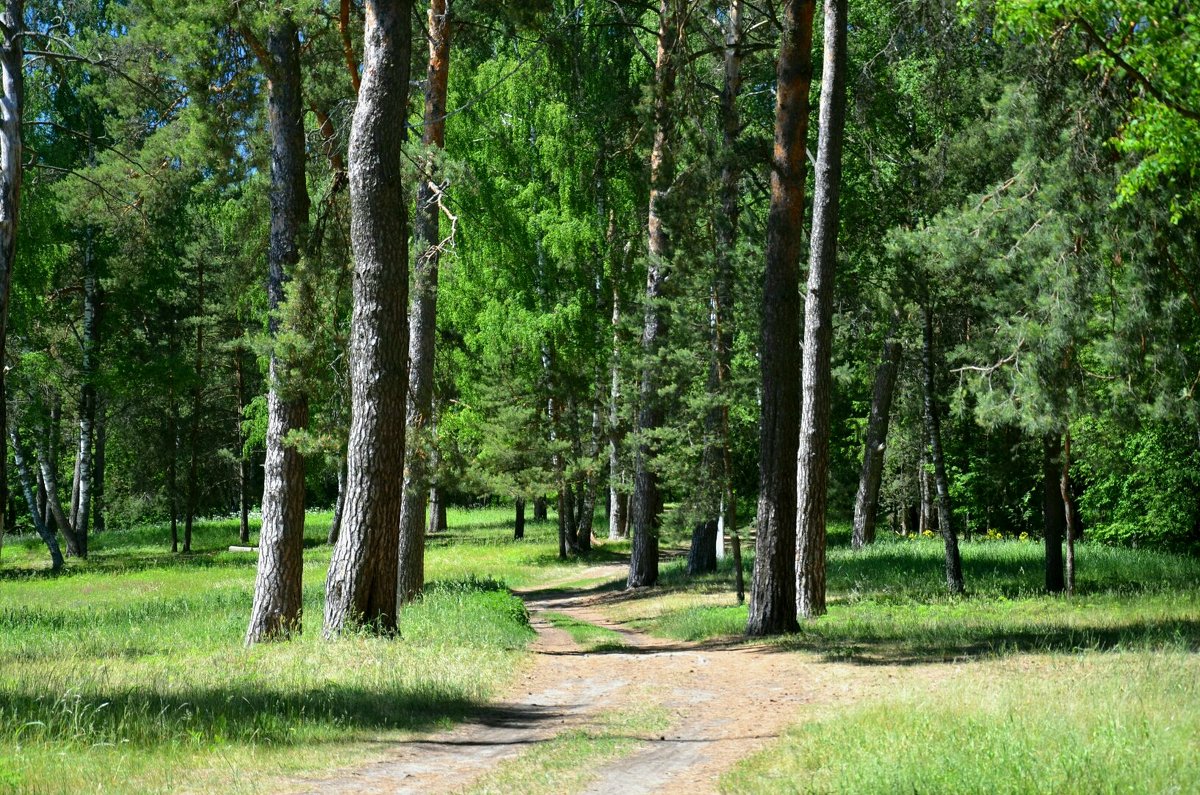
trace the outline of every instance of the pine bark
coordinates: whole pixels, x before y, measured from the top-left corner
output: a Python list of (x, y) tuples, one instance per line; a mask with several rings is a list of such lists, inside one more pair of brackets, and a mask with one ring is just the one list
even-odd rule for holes
[(901, 343), (896, 336), (899, 324), (899, 313), (894, 313), (875, 376), (864, 448), (863, 462), (855, 502), (852, 541), (853, 549), (860, 549), (875, 542), (879, 498), (892, 403), (902, 350)]
[(1046, 590), (1051, 593), (1060, 593), (1065, 589), (1064, 574), (1063, 545), (1067, 516), (1060, 486), (1060, 459), (1062, 451), (1062, 438), (1059, 433), (1054, 432), (1043, 435), (1043, 504)]
[(524, 538), (525, 530), (525, 508), (526, 506), (524, 498), (516, 498), (515, 504), (514, 540), (519, 540)]
[(831, 424), (832, 373), (831, 369), (834, 286), (836, 269), (846, 98), (848, 0), (826, 0), (824, 18), (824, 50), (819, 122), (819, 139), (815, 173), (810, 259), (806, 299), (802, 375), (802, 401), (797, 470), (797, 611), (801, 617), (814, 618), (826, 613), (826, 534)]
[[(418, 188), (414, 227), (414, 242), (418, 252), (415, 261), (410, 312), (409, 373), (409, 391), (407, 407), (407, 444), (400, 533), (399, 598), (401, 602), (411, 601), (424, 586), (425, 519), (429, 484), (428, 460), (424, 436), (432, 414), (440, 233), (439, 228), (439, 175), (434, 156), (425, 158)], [(450, 0), (431, 0), (428, 14), (429, 56), (425, 93), (423, 144), (433, 150), (445, 147), (445, 125), (451, 29)]]
[(408, 210), (404, 200), (401, 167), (409, 76), (412, 0), (366, 0), (363, 75), (351, 129), (349, 160), (351, 211), (351, 241), (356, 263), (351, 338), (351, 421), (348, 449), (346, 506), (342, 530), (332, 557), (326, 587), (325, 636), (334, 636), (359, 622), (384, 633), (396, 630), (400, 516), (403, 490), (407, 387), (408, 318), (403, 308), (408, 306)]
[(761, 417), (756, 549), (746, 634), (757, 637), (797, 630), (795, 592), (796, 469), (800, 412), (799, 355), (799, 261), (801, 257), (806, 173), (806, 140), (810, 107), (812, 30), (815, 0), (788, 0), (784, 8), (783, 30), (777, 67), (777, 97), (761, 325)]
[[(290, 382), (289, 373), (293, 364), (283, 352), (273, 349), (269, 365), (268, 417), (258, 566), (253, 606), (245, 640), (249, 644), (290, 636), (300, 630), (302, 600), (305, 464), (302, 454), (288, 441), (289, 433), (308, 427), (308, 397)], [(286, 287), (300, 259), (301, 238), (307, 224), (309, 201), (305, 180), (305, 147), (298, 29), (290, 17), (286, 15), (268, 31), (266, 49), (269, 62), (262, 64), (269, 77), (268, 107), (271, 133), (271, 225), (268, 252), (268, 301), (271, 335), (278, 336), (286, 301)]]
[[(23, 79), (24, 57), (24, 0), (6, 0), (0, 14), (0, 140), (0, 365), (5, 361), (8, 319), (18, 228), (18, 217), (23, 170), (23, 148), (22, 137), (24, 86)], [(0, 366), (0, 505), (8, 501), (7, 455), (4, 449), (7, 443), (6, 367)], [(0, 518), (0, 533), (4, 532), (3, 520)]]
[(671, 106), (675, 87), (678, 55), (676, 51), (682, 31), (683, 18), (678, 0), (661, 0), (656, 54), (653, 116), (654, 136), (650, 160), (650, 187), (648, 217), (648, 261), (641, 351), (645, 362), (640, 378), (637, 428), (639, 436), (635, 455), (633, 500), (631, 513), (632, 547), (627, 585), (631, 588), (654, 586), (658, 577), (658, 535), (663, 505), (655, 462), (656, 446), (649, 437), (663, 424), (664, 412), (659, 394), (658, 357), (667, 335), (666, 317), (660, 304), (664, 296), (670, 260), (669, 240), (663, 216), (663, 203), (674, 178), (674, 161), (671, 150), (674, 125)]
[(534, 521), (548, 521), (548, 507), (546, 497), (542, 496), (535, 499), (534, 504)]
[(954, 528), (947, 476), (941, 437), (941, 423), (937, 400), (933, 337), (932, 309), (927, 305), (923, 310), (923, 340), (922, 353), (925, 431), (928, 439), (930, 456), (933, 464), (939, 532), (943, 535), (945, 550), (945, 570), (948, 589), (953, 594), (961, 594), (965, 589), (957, 536)]

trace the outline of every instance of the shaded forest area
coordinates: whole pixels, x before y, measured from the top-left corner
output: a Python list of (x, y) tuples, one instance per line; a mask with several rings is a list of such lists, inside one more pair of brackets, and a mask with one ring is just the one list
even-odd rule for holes
[(1073, 588), (1075, 539), (1194, 552), (1200, 536), (1200, 92), (1196, 13), (1192, 5), (1098, 0), (981, 2), (805, 0), (506, 2), (363, 0), (240, 3), (155, 0), (6, 3), (0, 19), (0, 342), (3, 346), (5, 531), (38, 533), (55, 569), (100, 533), (161, 521), (163, 546), (187, 554), (198, 517), (239, 515), (241, 543), (252, 541), (250, 512), (261, 511), (258, 577), (247, 642), (291, 634), (301, 618), (305, 507), (333, 507), (325, 634), (359, 623), (393, 631), (398, 605), (422, 592), (424, 535), (443, 528), (446, 504), (511, 504), (518, 537), (526, 516), (557, 516), (560, 556), (587, 555), (594, 535), (631, 539), (630, 587), (655, 585), (663, 523), (691, 532), (690, 572), (713, 572), (727, 535), (738, 555), (739, 527), (754, 526), (748, 633), (776, 634), (824, 612), (826, 517), (853, 515), (855, 548), (886, 532), (942, 535), (947, 589), (969, 590), (957, 552), (960, 537), (1043, 537), (1048, 591)]

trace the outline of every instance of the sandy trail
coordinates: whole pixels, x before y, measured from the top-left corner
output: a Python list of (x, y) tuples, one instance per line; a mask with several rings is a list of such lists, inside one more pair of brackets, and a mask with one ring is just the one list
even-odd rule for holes
[[(345, 793), (385, 792), (412, 793), (458, 792), (471, 786), (495, 766), (569, 729), (587, 728), (599, 714), (648, 697), (671, 713), (671, 727), (659, 737), (639, 744), (629, 755), (599, 767), (586, 793), (714, 792), (718, 776), (742, 758), (771, 742), (814, 707), (852, 702), (885, 684), (892, 672), (881, 666), (869, 667), (821, 662), (809, 655), (777, 652), (774, 647), (733, 644), (688, 644), (655, 639), (608, 620), (603, 611), (603, 604), (627, 597), (610, 589), (555, 590), (552, 583), (535, 591), (518, 592), (526, 602), (538, 637), (533, 647), (534, 661), (505, 699), (450, 731), (400, 744), (388, 758), (332, 779), (308, 782), (301, 791)], [(628, 650), (587, 653), (545, 618), (552, 611), (618, 631)], [(626, 568), (616, 565), (590, 568), (576, 578), (623, 577)]]

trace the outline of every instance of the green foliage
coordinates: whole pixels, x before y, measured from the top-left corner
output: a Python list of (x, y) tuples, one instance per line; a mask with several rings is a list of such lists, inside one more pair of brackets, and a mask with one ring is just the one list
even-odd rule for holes
[(1194, 548), (1200, 541), (1200, 455), (1193, 431), (1178, 423), (1153, 423), (1131, 431), (1111, 422), (1089, 420), (1080, 424), (1079, 438), (1086, 455), (1079, 461), (1079, 470), (1087, 485), (1080, 500), (1082, 512), (1091, 537), (1102, 542), (1128, 545), (1183, 549)]

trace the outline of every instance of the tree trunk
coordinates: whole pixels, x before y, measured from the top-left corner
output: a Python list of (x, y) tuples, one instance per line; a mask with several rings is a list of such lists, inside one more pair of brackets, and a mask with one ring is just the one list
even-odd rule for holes
[(546, 496), (541, 496), (534, 499), (534, 521), (548, 521), (548, 506)]
[(761, 377), (760, 470), (755, 561), (751, 589), (747, 635), (760, 636), (797, 630), (795, 592), (796, 469), (800, 412), (799, 355), (799, 262), (802, 244), (806, 165), (806, 138), (810, 107), (812, 28), (815, 0), (788, 0), (785, 6), (777, 73), (776, 111), (761, 325)]
[(250, 463), (245, 447), (247, 441), (243, 428), (243, 422), (247, 405), (247, 396), (242, 351), (238, 348), (235, 352), (235, 366), (238, 406), (236, 429), (238, 445), (239, 529), (239, 539), (241, 543), (248, 544), (250, 539), (249, 518), (249, 495)]
[[(400, 552), (398, 594), (401, 603), (409, 601), (422, 590), (424, 583), (425, 520), (429, 483), (427, 454), (424, 436), (432, 411), (440, 234), (439, 227), (439, 177), (435, 158), (430, 156), (425, 159), (417, 194), (417, 204), (414, 219), (414, 242), (417, 248), (410, 313), (409, 386), (407, 409), (407, 445), (400, 532)], [(441, 150), (445, 144), (445, 124), (451, 28), (450, 0), (431, 0), (428, 13), (429, 55), (425, 95), (423, 145)]]
[(937, 500), (938, 526), (944, 540), (946, 581), (951, 594), (961, 594), (965, 590), (957, 537), (954, 529), (946, 470), (941, 439), (940, 419), (936, 397), (936, 384), (933, 345), (933, 324), (931, 307), (927, 306), (923, 308), (924, 325), (922, 356), (925, 424), (933, 466)]
[(717, 247), (715, 269), (710, 290), (709, 328), (711, 353), (708, 389), (713, 403), (706, 417), (706, 447), (703, 455), (705, 482), (701, 487), (705, 492), (698, 501), (703, 508), (702, 519), (695, 524), (688, 561), (688, 573), (694, 575), (716, 571), (718, 555), (718, 529), (722, 522), (721, 514), (728, 504), (726, 498), (731, 474), (727, 469), (729, 439), (727, 426), (728, 375), (732, 359), (731, 338), (725, 327), (733, 305), (734, 267), (739, 209), (740, 159), (735, 151), (741, 122), (736, 104), (741, 82), (740, 66), (741, 0), (733, 0), (724, 23), (724, 81), (719, 110), (722, 132), (720, 195), (721, 210), (715, 221)]
[(663, 409), (659, 394), (658, 357), (667, 335), (665, 312), (660, 304), (664, 296), (670, 262), (669, 241), (662, 214), (666, 194), (674, 180), (674, 160), (671, 150), (674, 126), (672, 102), (675, 87), (678, 56), (675, 52), (682, 34), (684, 17), (679, 0), (661, 0), (654, 82), (654, 136), (650, 159), (650, 185), (648, 219), (648, 261), (641, 349), (645, 361), (639, 385), (638, 441), (635, 459), (633, 504), (631, 513), (633, 541), (627, 585), (631, 588), (654, 586), (658, 576), (658, 535), (663, 505), (655, 459), (657, 450), (648, 437), (663, 424)]
[(197, 266), (199, 313), (197, 317), (194, 364), (194, 379), (190, 425), (188, 487), (183, 550), (186, 554), (192, 552), (192, 533), (199, 500), (199, 452), (203, 387), (203, 334), (205, 311), (204, 306), (205, 296), (203, 259)]
[(325, 634), (331, 637), (360, 622), (384, 633), (396, 630), (400, 518), (403, 488), (407, 388), (408, 317), (403, 308), (408, 306), (408, 211), (404, 198), (401, 161), (408, 90), (412, 0), (366, 0), (363, 75), (350, 135), (351, 241), (356, 265), (351, 340), (351, 424), (349, 436), (345, 516), (342, 531), (332, 557), (326, 587)]
[(106, 402), (97, 397), (95, 408), (95, 421), (92, 486), (92, 503), (93, 533), (102, 534), (106, 528), (105, 486), (106, 480), (106, 451), (107, 437)]
[(614, 273), (612, 281), (612, 309), (611, 314), (612, 336), (612, 353), (610, 365), (610, 382), (608, 423), (609, 491), (608, 500), (609, 538), (614, 540), (625, 537), (627, 515), (622, 486), (624, 479), (620, 457), (620, 451), (624, 436), (620, 413), (621, 388), (620, 369), (620, 324), (621, 320), (620, 273)]
[(865, 442), (863, 461), (855, 502), (852, 544), (854, 549), (861, 549), (875, 541), (879, 497), (892, 401), (902, 349), (901, 343), (896, 336), (899, 323), (899, 314), (897, 310), (893, 316), (875, 377)]
[(515, 501), (515, 510), (514, 539), (519, 540), (524, 538), (525, 530), (525, 498), (518, 497)]
[(338, 491), (335, 503), (333, 515), (327, 539), (327, 543), (332, 546), (336, 544), (339, 537), (344, 514), (345, 503), (346, 483), (347, 455), (343, 453), (339, 462), (338, 477)]
[(1062, 450), (1062, 439), (1060, 433), (1048, 433), (1043, 436), (1043, 498), (1046, 590), (1052, 594), (1064, 591), (1063, 539), (1067, 516), (1060, 486), (1060, 458)]
[(812, 227), (803, 350), (801, 426), (799, 438), (797, 484), (797, 609), (800, 616), (813, 619), (826, 613), (826, 537), (832, 385), (832, 326), (846, 102), (848, 0), (825, 0), (823, 69), (819, 119), (819, 137), (814, 186)]
[(87, 558), (87, 550), (71, 525), (59, 498), (55, 468), (51, 462), (50, 450), (44, 442), (38, 445), (38, 459), (47, 493), (47, 504), (66, 542), (68, 556)]
[(13, 455), (23, 493), (30, 510), (30, 514), (36, 531), (46, 545), (52, 561), (52, 571), (57, 571), (63, 568), (64, 560), (55, 535), (48, 529), (38, 508), (33, 484), (34, 478), (31, 473), (22, 447), (16, 425), (9, 425), (7, 434), (13, 445)]
[[(291, 433), (308, 427), (308, 399), (286, 376), (295, 365), (281, 350), (271, 350), (268, 377), (268, 418), (257, 572), (252, 611), (245, 638), (247, 644), (288, 637), (301, 629), (305, 484), (305, 458), (288, 439)], [(287, 297), (286, 285), (300, 261), (301, 238), (307, 225), (309, 206), (305, 177), (305, 152), (299, 34), (291, 16), (286, 14), (268, 30), (265, 69), (269, 78), (268, 106), (271, 137), (271, 224), (268, 251), (268, 286), (269, 330), (274, 339), (280, 334)], [(305, 308), (292, 305), (288, 326), (294, 328), (297, 316)], [(293, 295), (293, 300), (304, 302), (303, 296)]]
[[(6, 0), (0, 15), (0, 91), (3, 99), (0, 103), (0, 501), (8, 501), (7, 455), (4, 449), (7, 443), (7, 401), (5, 356), (8, 318), (18, 227), (18, 217), (23, 169), (23, 154), (22, 135), (24, 87), (23, 80), (24, 56), (24, 0)], [(5, 529), (0, 521), (0, 534)]]
[(1070, 471), (1071, 461), (1071, 435), (1069, 425), (1065, 428), (1062, 449), (1062, 467), (1060, 481), (1060, 491), (1065, 511), (1066, 539), (1066, 593), (1069, 597), (1074, 594), (1076, 581), (1074, 541), (1076, 537), (1077, 521), (1076, 512), (1071, 487)]

